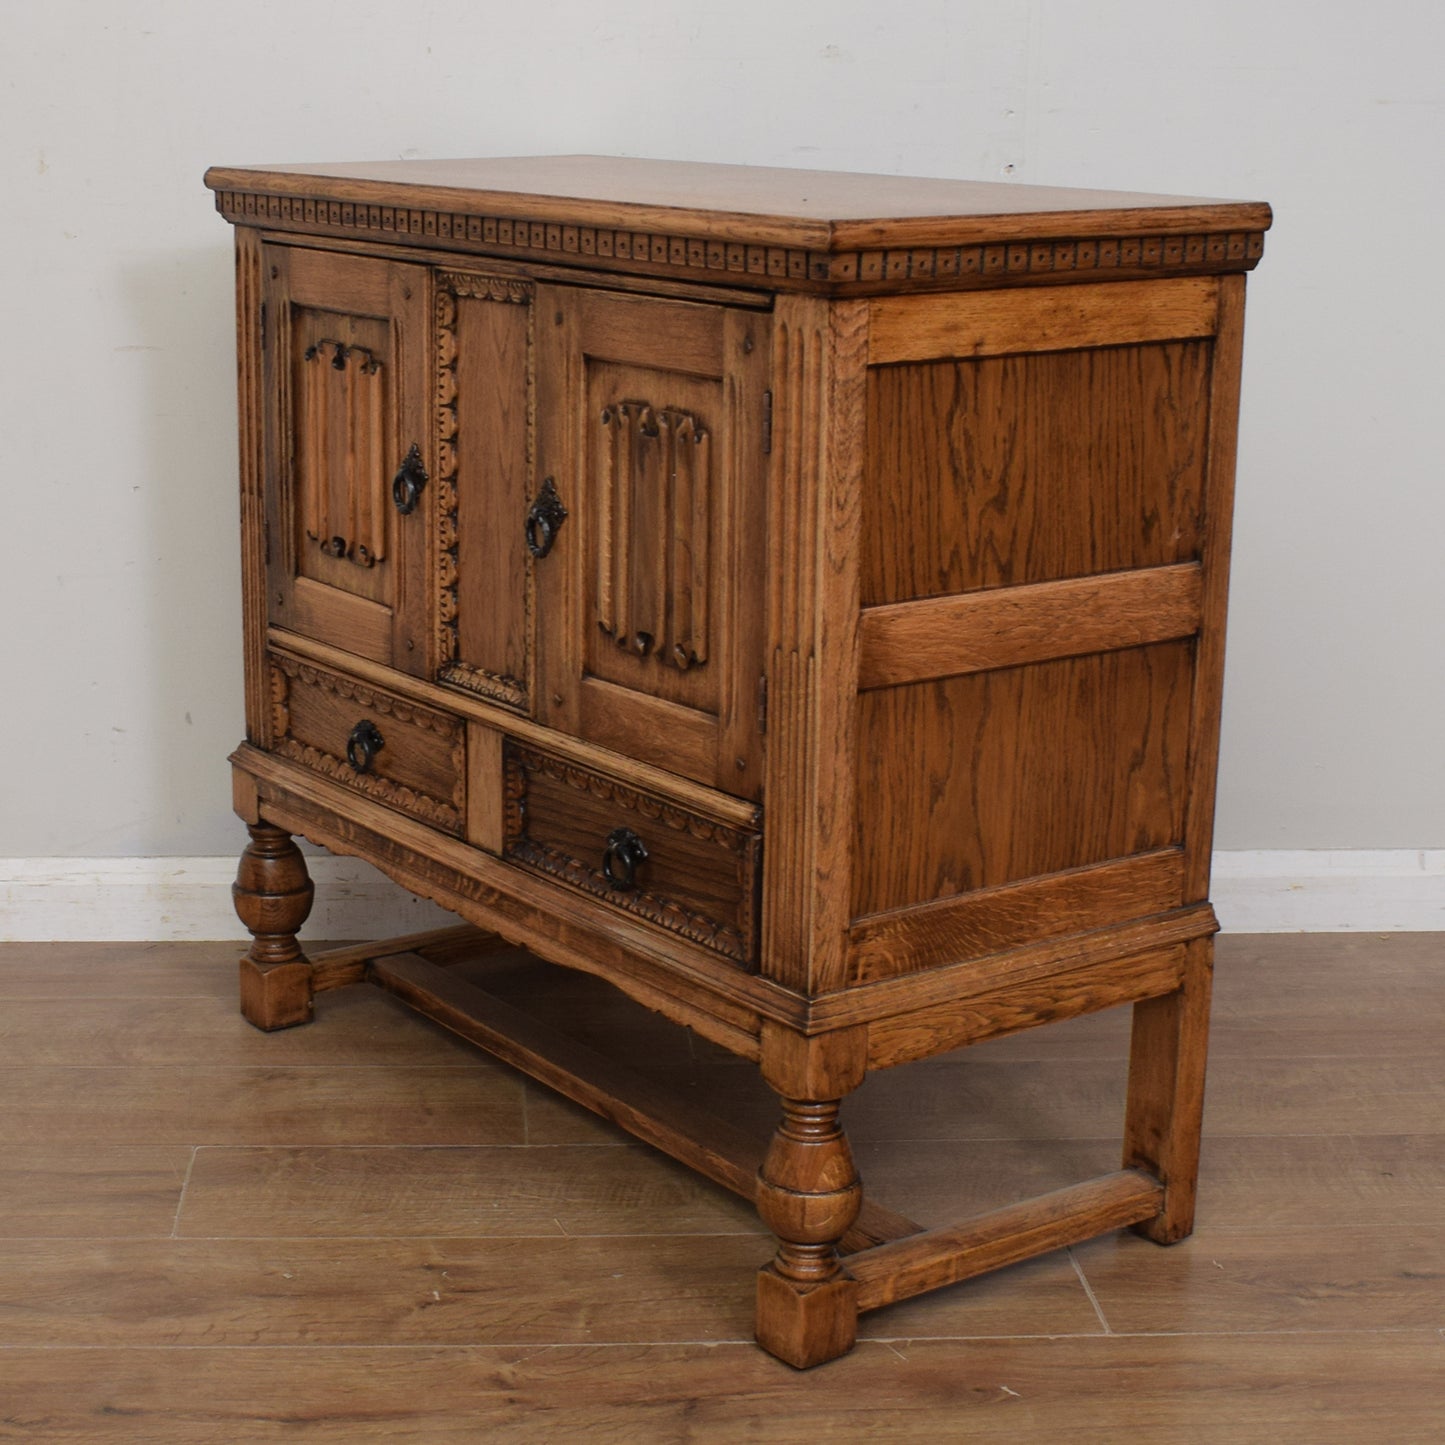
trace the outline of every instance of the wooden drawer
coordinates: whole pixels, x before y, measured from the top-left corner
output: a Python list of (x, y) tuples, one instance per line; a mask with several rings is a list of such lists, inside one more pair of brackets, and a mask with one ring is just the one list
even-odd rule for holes
[(465, 727), (459, 720), (345, 676), (286, 655), (268, 655), (272, 709), (273, 751), (436, 828), (459, 835), (465, 830)]
[(507, 738), (504, 744), (505, 804), (503, 856), (514, 863), (563, 882), (657, 926), (690, 939), (749, 969), (755, 967), (761, 833), (719, 822), (664, 797)]

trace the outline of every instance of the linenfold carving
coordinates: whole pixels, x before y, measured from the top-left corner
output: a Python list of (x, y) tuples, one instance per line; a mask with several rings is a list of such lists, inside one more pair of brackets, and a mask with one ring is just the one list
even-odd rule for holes
[(708, 613), (712, 494), (710, 430), (692, 413), (625, 399), (602, 409), (594, 466), (597, 521), (595, 598), (597, 626), (622, 649), (683, 671), (708, 662)]
[[(303, 353), (299, 379), (296, 462), (302, 521), (306, 537), (327, 554), (369, 569), (384, 559), (386, 550), (386, 521), (382, 491), (387, 479), (385, 453), (385, 380), (382, 363), (370, 349), (325, 338), (313, 342)], [(338, 421), (349, 443), (341, 448), (332, 443)]]

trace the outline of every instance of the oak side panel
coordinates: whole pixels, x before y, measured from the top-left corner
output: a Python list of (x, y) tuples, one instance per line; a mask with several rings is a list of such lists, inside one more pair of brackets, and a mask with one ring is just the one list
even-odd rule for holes
[(1194, 643), (1180, 641), (861, 693), (858, 699), (858, 767), (851, 908), (855, 917), (1171, 846), (1182, 841)]
[(859, 984), (938, 967), (1051, 938), (1091, 931), (1180, 907), (1184, 864), (1182, 849), (1168, 848), (1115, 861), (995, 887), (857, 919), (849, 933), (849, 970), (851, 983)]
[(763, 975), (800, 992), (824, 992), (845, 980), (855, 731), (854, 682), (857, 671), (858, 584), (857, 568), (863, 452), (867, 304), (780, 296), (773, 322), (774, 428), (769, 477), (766, 716), (764, 895), (760, 960)]
[(1220, 329), (1213, 348), (1203, 551), (1202, 626), (1198, 649), (1188, 789), (1189, 801), (1185, 835), (1187, 860), (1186, 899), (1205, 900), (1209, 891), (1219, 743), (1244, 320), (1245, 278), (1228, 276), (1220, 281)]
[(880, 298), (870, 306), (869, 365), (948, 358), (1062, 350), (1212, 335), (1216, 325), (1218, 278), (1204, 277), (1152, 282), (1126, 282), (1018, 292), (1002, 291)]
[(1209, 340), (1154, 344), (869, 368), (860, 588), (863, 605), (1194, 561), (1199, 556), (1209, 396)]

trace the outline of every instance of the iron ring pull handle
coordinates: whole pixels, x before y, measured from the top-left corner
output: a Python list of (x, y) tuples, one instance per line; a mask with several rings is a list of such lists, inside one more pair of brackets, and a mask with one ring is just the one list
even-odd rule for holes
[(399, 513), (403, 515), (410, 515), (418, 505), (423, 487), (429, 478), (422, 461), (418, 445), (413, 442), (392, 480), (392, 499)]
[(648, 859), (648, 851), (641, 838), (628, 828), (620, 827), (609, 832), (603, 856), (602, 871), (608, 883), (622, 892), (636, 889), (636, 872)]
[(360, 775), (370, 772), (377, 754), (385, 745), (384, 738), (374, 723), (367, 718), (356, 724), (349, 734), (346, 745), (346, 754), (349, 765)]
[(527, 548), (533, 558), (540, 559), (546, 557), (552, 549), (558, 532), (568, 513), (556, 491), (554, 479), (549, 476), (544, 481), (526, 516), (524, 527)]

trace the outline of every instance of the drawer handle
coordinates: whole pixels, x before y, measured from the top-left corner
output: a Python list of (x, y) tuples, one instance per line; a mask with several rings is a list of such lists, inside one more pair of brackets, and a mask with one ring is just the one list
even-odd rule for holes
[(602, 871), (609, 884), (619, 890), (628, 891), (636, 888), (636, 872), (648, 859), (648, 852), (641, 838), (628, 828), (620, 827), (609, 832), (603, 856)]
[(429, 477), (422, 462), (418, 444), (412, 443), (392, 481), (392, 497), (399, 514), (409, 515), (416, 509), (423, 488)]
[(346, 747), (347, 762), (359, 775), (370, 772), (377, 753), (385, 746), (383, 737), (374, 723), (367, 718), (357, 723), (348, 736)]
[(526, 544), (531, 555), (538, 559), (546, 557), (553, 547), (557, 533), (568, 514), (558, 495), (553, 478), (547, 477), (528, 511), (525, 523)]

